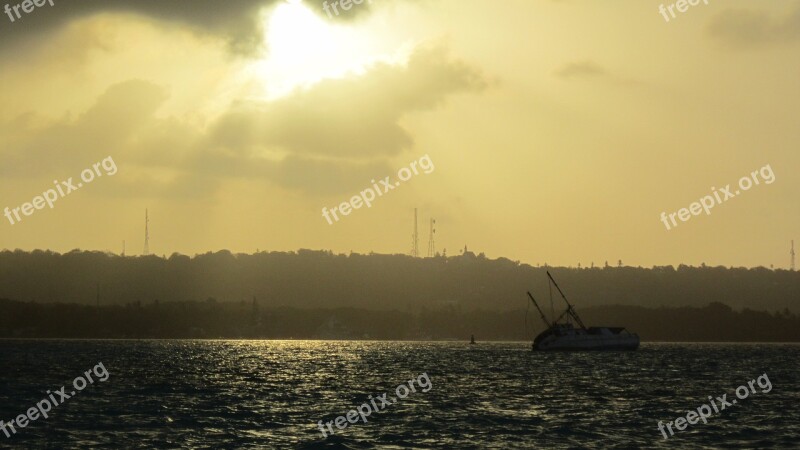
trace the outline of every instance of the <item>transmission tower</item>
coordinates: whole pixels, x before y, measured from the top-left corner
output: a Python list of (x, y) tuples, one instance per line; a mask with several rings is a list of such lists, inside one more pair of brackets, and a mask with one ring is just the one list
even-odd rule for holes
[(429, 238), (428, 247), (428, 252), (427, 257), (435, 257), (435, 242), (434, 238), (435, 230), (434, 226), (435, 224), (435, 219), (431, 219), (430, 222)]
[(149, 255), (149, 218), (148, 211), (146, 208), (145, 234), (144, 244), (143, 255), (145, 256)]
[(791, 270), (794, 271), (795, 271), (795, 255), (794, 246), (794, 242), (792, 239), (791, 244), (791, 249), (790, 253), (791, 257)]
[(418, 257), (418, 238), (417, 215), (417, 210), (415, 207), (414, 212), (414, 227), (412, 237), (412, 242), (411, 257)]

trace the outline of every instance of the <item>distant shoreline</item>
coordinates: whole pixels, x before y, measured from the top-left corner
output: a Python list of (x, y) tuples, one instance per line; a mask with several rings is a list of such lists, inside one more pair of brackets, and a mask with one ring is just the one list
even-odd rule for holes
[[(246, 338), (38, 338), (34, 337), (26, 338), (0, 337), (0, 341), (86, 341), (90, 342), (113, 341), (175, 341), (224, 342), (228, 341), (243, 342), (363, 342), (414, 343), (459, 343), (470, 345), (468, 341), (438, 340), (376, 340), (354, 339), (336, 339), (332, 340), (320, 339), (268, 339)], [(800, 341), (773, 342), (769, 341), (642, 341), (642, 344), (672, 345), (677, 344), (709, 344), (732, 345), (800, 345)], [(505, 340), (487, 340), (478, 342), (474, 345), (487, 344), (517, 344), (529, 346), (531, 341)], [(623, 353), (618, 351), (605, 351), (605, 353)], [(576, 353), (574, 352), (555, 352), (559, 353)], [(603, 351), (598, 351), (594, 353), (603, 353)]]
[[(23, 302), (0, 299), (0, 338), (105, 339), (276, 340), (452, 342), (468, 342), (472, 334), (478, 342), (530, 342), (545, 326), (541, 317), (529, 310), (511, 310), (469, 309), (450, 306), (406, 311), (356, 308), (324, 308), (262, 307), (256, 302), (158, 302), (92, 306), (75, 304)], [(745, 309), (737, 311), (722, 303), (713, 302), (703, 307), (653, 307), (608, 305), (579, 308), (583, 322), (590, 326), (624, 327), (630, 332), (638, 334), (643, 342), (691, 342), (695, 343), (722, 342), (800, 342), (800, 316), (788, 310), (771, 312)]]

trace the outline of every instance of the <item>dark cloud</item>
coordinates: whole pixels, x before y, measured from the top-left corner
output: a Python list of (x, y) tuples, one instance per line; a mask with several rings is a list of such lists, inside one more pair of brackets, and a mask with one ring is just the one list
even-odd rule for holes
[[(336, 21), (352, 21), (368, 14), (371, 10), (373, 4), (377, 1), (389, 1), (387, 0), (365, 0), (360, 4), (357, 5), (350, 1), (351, 6), (347, 11), (341, 7), (341, 0), (305, 0), (301, 2), (311, 10), (325, 18)], [(335, 8), (332, 6), (336, 4)]]
[(777, 44), (800, 41), (800, 2), (798, 2), (791, 13), (783, 18), (773, 18), (762, 11), (735, 9), (730, 9), (722, 12), (713, 18), (707, 28), (707, 33), (713, 38), (734, 47), (746, 47), (767, 44)]
[[(74, 20), (100, 13), (134, 13), (172, 24), (184, 25), (199, 33), (217, 35), (227, 39), (233, 52), (241, 54), (248, 54), (263, 47), (263, 24), (257, 12), (261, 9), (288, 0), (53, 0), (54, 7), (46, 3), (27, 15), (20, 10), (21, 18), (12, 23), (7, 16), (0, 11), (0, 52), (6, 53), (23, 50), (24, 45), (38, 43), (47, 38), (50, 33)], [(367, 15), (371, 10), (370, 0), (366, 0), (360, 5), (354, 5), (348, 12), (338, 7), (339, 15), (325, 13), (323, 9), (324, 0), (304, 0), (303, 4), (313, 12), (332, 21), (345, 22)], [(20, 4), (22, 0), (11, 0), (11, 5)], [(330, 5), (334, 0), (327, 0)]]
[(41, 38), (73, 20), (98, 13), (111, 12), (135, 13), (167, 22), (185, 25), (199, 32), (220, 35), (229, 39), (232, 49), (241, 53), (249, 52), (262, 45), (262, 25), (257, 14), (260, 8), (276, 3), (281, 0), (84, 0), (54, 0), (54, 7), (48, 3), (27, 14), (19, 12), (24, 16), (12, 23), (4, 13), (0, 18), (0, 48), (7, 50), (27, 42)]

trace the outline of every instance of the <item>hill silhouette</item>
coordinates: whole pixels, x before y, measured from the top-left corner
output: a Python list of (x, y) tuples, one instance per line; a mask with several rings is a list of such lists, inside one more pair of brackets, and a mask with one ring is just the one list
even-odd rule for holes
[(570, 300), (581, 310), (600, 305), (620, 305), (654, 307), (669, 306), (703, 307), (716, 301), (737, 309), (746, 308), (771, 311), (797, 310), (800, 305), (800, 273), (762, 268), (742, 268), (670, 266), (648, 268), (624, 267), (585, 268), (535, 267), (502, 258), (492, 260), (469, 252), (459, 256), (428, 258), (414, 258), (404, 255), (359, 254), (337, 255), (328, 251), (264, 252), (253, 254), (233, 254), (227, 251), (190, 256), (175, 254), (169, 257), (123, 257), (102, 252), (74, 251), (63, 254), (39, 250), (31, 252), (0, 251), (0, 297), (25, 302), (95, 304), (99, 298), (101, 305), (122, 305), (135, 303), (204, 301), (210, 298), (220, 302), (240, 302), (256, 296), (261, 307), (330, 308), (356, 308), (418, 312), (420, 308), (457, 307), (464, 311), (477, 310), (507, 311), (526, 307), (526, 290), (549, 303), (546, 270), (551, 272)]

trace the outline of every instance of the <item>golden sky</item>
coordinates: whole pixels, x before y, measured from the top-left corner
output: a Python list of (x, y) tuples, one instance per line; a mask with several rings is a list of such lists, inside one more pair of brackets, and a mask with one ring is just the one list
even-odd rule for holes
[[(13, 224), (1, 216), (0, 248), (121, 251), (123, 239), (130, 255), (142, 251), (145, 208), (150, 209), (150, 250), (157, 254), (268, 250), (329, 249), (338, 252), (406, 253), (410, 250), (414, 208), (419, 208), (420, 252), (427, 250), (428, 219), (437, 219), (436, 248), (454, 256), (466, 243), (470, 250), (533, 264), (570, 265), (623, 261), (626, 265), (694, 264), (788, 267), (789, 240), (800, 237), (797, 170), (800, 166), (800, 2), (793, 0), (701, 2), (666, 22), (654, 1), (538, 0), (420, 0), (416, 1), (368, 0), (330, 18), (319, 1), (258, 1), (54, 0), (12, 21), (0, 14), (0, 208), (16, 208), (110, 155), (119, 171), (102, 176)], [(331, 225), (321, 214), (399, 170), (427, 154), (435, 166)], [(659, 215), (677, 211), (769, 164), (775, 182), (758, 185), (667, 231)]]

